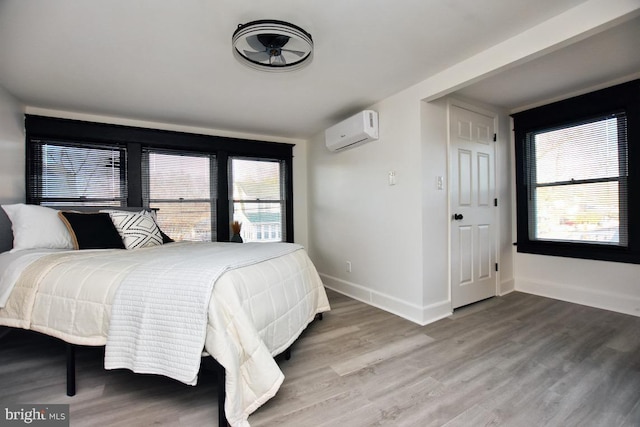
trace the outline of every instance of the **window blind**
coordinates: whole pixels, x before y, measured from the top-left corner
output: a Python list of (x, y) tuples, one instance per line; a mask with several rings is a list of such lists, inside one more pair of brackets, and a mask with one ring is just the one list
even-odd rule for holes
[(126, 148), (117, 144), (107, 146), (87, 145), (80, 143), (38, 140), (30, 140), (32, 156), (28, 159), (27, 202), (44, 205), (125, 206), (127, 198), (127, 176), (126, 171), (127, 155)]
[(574, 122), (558, 128), (538, 130), (527, 135), (528, 152), (527, 167), (529, 173), (530, 201), (529, 228), (530, 238), (536, 240), (564, 241), (627, 246), (627, 179), (628, 175), (626, 115), (623, 111), (594, 118), (587, 121)]
[(205, 153), (188, 153), (176, 151), (169, 151), (145, 148), (142, 154), (143, 200), (144, 205), (157, 210), (157, 220), (163, 231), (175, 240), (215, 241), (217, 237), (216, 230), (216, 203), (217, 175), (215, 169), (216, 164), (214, 155)]

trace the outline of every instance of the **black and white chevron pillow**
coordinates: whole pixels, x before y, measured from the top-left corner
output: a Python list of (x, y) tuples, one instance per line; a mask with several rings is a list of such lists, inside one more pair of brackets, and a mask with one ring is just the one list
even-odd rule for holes
[(136, 213), (116, 212), (108, 212), (124, 243), (126, 249), (133, 249), (151, 246), (162, 245), (163, 241), (162, 236), (158, 227), (152, 217)]

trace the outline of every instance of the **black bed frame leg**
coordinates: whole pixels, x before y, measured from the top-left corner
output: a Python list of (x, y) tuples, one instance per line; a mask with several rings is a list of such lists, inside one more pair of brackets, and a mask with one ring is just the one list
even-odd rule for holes
[(76, 394), (75, 361), (75, 346), (67, 342), (66, 346), (67, 376), (67, 396), (73, 396)]
[(225, 407), (225, 397), (226, 393), (225, 386), (225, 369), (219, 364), (216, 369), (218, 378), (218, 385), (217, 389), (218, 395), (218, 427), (228, 427), (228, 423), (225, 414), (224, 405)]

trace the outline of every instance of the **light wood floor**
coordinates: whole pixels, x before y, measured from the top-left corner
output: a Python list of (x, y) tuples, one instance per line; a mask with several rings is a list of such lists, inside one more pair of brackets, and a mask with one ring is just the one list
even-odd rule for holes
[[(249, 417), (252, 426), (456, 426), (640, 426), (640, 318), (515, 292), (460, 309), (447, 319), (422, 327), (331, 291), (332, 311), (310, 326), (294, 346), (292, 360), (279, 362), (286, 378), (277, 396)], [(70, 403), (72, 426), (194, 426), (215, 425), (217, 418), (215, 376), (203, 371), (198, 387), (189, 387), (165, 378), (102, 370), (102, 349), (84, 348), (78, 350), (78, 394), (71, 398), (65, 396), (64, 348), (57, 340), (24, 331), (13, 331), (0, 339), (0, 410), (3, 403)]]

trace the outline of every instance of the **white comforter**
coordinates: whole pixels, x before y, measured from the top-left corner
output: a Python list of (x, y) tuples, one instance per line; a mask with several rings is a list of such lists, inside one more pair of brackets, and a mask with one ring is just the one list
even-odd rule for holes
[[(216, 281), (208, 308), (205, 348), (227, 371), (226, 384), (227, 395), (225, 410), (227, 418), (232, 425), (246, 425), (249, 414), (274, 395), (282, 382), (283, 376), (272, 356), (286, 349), (299, 335), (316, 314), (330, 309), (327, 298), (315, 269), (303, 250), (296, 250), (290, 254), (226, 272)], [(4, 308), (0, 309), (0, 325), (27, 328), (55, 336), (71, 343), (87, 345), (104, 345), (107, 341), (111, 312), (111, 305), (119, 285), (139, 265), (138, 256), (148, 260), (162, 256), (163, 246), (129, 251), (117, 250), (69, 251), (41, 257), (24, 269)], [(186, 252), (190, 244), (171, 244), (174, 248), (184, 247)], [(173, 308), (167, 307), (167, 317), (171, 316)], [(235, 249), (242, 245), (233, 244)]]
[(163, 375), (190, 385), (196, 385), (206, 333), (208, 308), (214, 283), (225, 271), (259, 263), (302, 249), (300, 245), (285, 243), (247, 243), (243, 245), (214, 245), (203, 243), (195, 243), (188, 245), (170, 245), (162, 250), (164, 256), (152, 258), (139, 265), (126, 276), (119, 286), (112, 308), (111, 319), (105, 354), (105, 369), (126, 368), (138, 373)]

